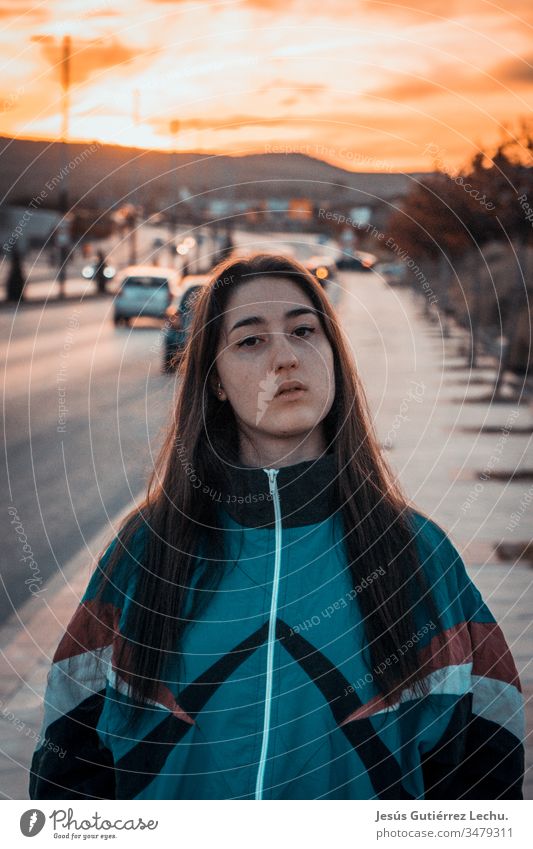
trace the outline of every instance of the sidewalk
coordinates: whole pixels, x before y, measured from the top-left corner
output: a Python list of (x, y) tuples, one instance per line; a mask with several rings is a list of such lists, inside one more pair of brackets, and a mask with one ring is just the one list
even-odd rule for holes
[[(533, 800), (533, 570), (527, 562), (500, 562), (494, 545), (504, 538), (527, 542), (528, 514), (511, 536), (504, 530), (528, 483), (497, 480), (494, 473), (526, 468), (533, 427), (533, 410), (526, 404), (492, 405), (474, 399), (484, 397), (488, 387), (474, 383), (455, 352), (455, 339), (443, 340), (421, 316), (410, 295), (376, 286), (376, 282), (347, 275), (341, 312), (368, 394), (379, 437), (409, 496), (447, 530), (462, 554), (470, 574), (502, 628), (517, 664), (527, 704), (528, 728), (525, 798)], [(94, 559), (118, 523), (119, 515), (47, 585), (40, 599), (31, 598), (20, 612), (0, 630), (0, 753), (0, 785), (8, 798), (27, 798), (28, 766), (41, 725), (42, 697), (51, 657), (94, 568)], [(424, 389), (419, 404), (411, 394), (407, 410), (409, 425), (394, 426), (413, 380)], [(500, 430), (513, 415), (509, 436), (498, 455)], [(492, 461), (491, 473), (480, 489), (475, 489), (480, 473)]]
[[(87, 548), (81, 551), (52, 579), (47, 583), (40, 598), (32, 597), (0, 630), (0, 798), (28, 799), (28, 767), (41, 729), (42, 701), (51, 660), (59, 639), (78, 604), (96, 564), (96, 557), (110, 538), (125, 510), (111, 518), (107, 527), (87, 543)], [(137, 493), (131, 503), (140, 503), (143, 494)]]
[(370, 283), (356, 287), (347, 279), (342, 315), (363, 380), (379, 438), (404, 490), (416, 505), (445, 529), (464, 559), (467, 570), (502, 629), (518, 669), (526, 703), (528, 738), (526, 756), (525, 798), (533, 800), (533, 567), (528, 558), (501, 561), (497, 549), (503, 541), (507, 550), (524, 551), (533, 538), (531, 515), (533, 511), (533, 406), (522, 388), (522, 401), (518, 405), (516, 387), (504, 402), (489, 403), (496, 376), (492, 361), (480, 360), (480, 369), (469, 371), (460, 352), (465, 334), (453, 334), (447, 339), (422, 316), (422, 304), (406, 291), (372, 287)]
[[(54, 278), (27, 283), (24, 289), (24, 299), (21, 303), (8, 302), (4, 300), (0, 300), (0, 308), (7, 310), (25, 310), (29, 307), (48, 307), (59, 306), (69, 301), (84, 301), (113, 298), (118, 290), (118, 285), (115, 280), (108, 282), (106, 293), (98, 293), (94, 281), (79, 277), (67, 278), (64, 289), (64, 298), (59, 298), (59, 285)], [(195, 272), (184, 276), (183, 281), (192, 278), (206, 276)]]
[(51, 306), (64, 304), (65, 302), (74, 300), (78, 301), (99, 298), (108, 298), (115, 294), (112, 282), (108, 287), (108, 291), (104, 294), (97, 293), (94, 281), (74, 276), (67, 279), (64, 286), (64, 298), (59, 297), (59, 283), (52, 277), (37, 281), (29, 281), (24, 288), (24, 300), (18, 303), (9, 302), (4, 299), (0, 301), (0, 307), (6, 310), (22, 310), (36, 306)]
[[(76, 300), (110, 296), (115, 294), (118, 288), (117, 279), (121, 272), (130, 264), (128, 254), (129, 250), (127, 240), (123, 239), (117, 244), (112, 237), (94, 244), (94, 251), (102, 249), (108, 263), (117, 269), (117, 276), (107, 283), (107, 293), (103, 296), (97, 292), (96, 283), (81, 276), (82, 268), (89, 262), (90, 258), (84, 258), (78, 250), (75, 255), (69, 262), (67, 268), (67, 278), (64, 289), (65, 298), (59, 299), (59, 285), (56, 279), (57, 268), (51, 265), (43, 252), (34, 250), (23, 260), (23, 268), (26, 279), (24, 290), (24, 301), (19, 308), (31, 305), (47, 305), (60, 304), (67, 300)], [(156, 234), (169, 239), (167, 232), (148, 227), (149, 232), (140, 238), (144, 231), (142, 227), (139, 231), (138, 265), (152, 265), (156, 263), (163, 267), (175, 264), (176, 260), (169, 259), (169, 253), (162, 249), (153, 250), (152, 240)], [(207, 273), (200, 268), (212, 269), (214, 258), (210, 251), (211, 243), (204, 235), (200, 246), (189, 259), (192, 263), (192, 270), (184, 276), (193, 276)], [(0, 307), (15, 308), (17, 304), (10, 304), (5, 301), (5, 281), (9, 272), (9, 263), (5, 260), (0, 265)], [(195, 233), (198, 228), (192, 225), (189, 227), (181, 226), (176, 237), (177, 242), (186, 234)], [(182, 271), (185, 258), (178, 258), (176, 270)]]

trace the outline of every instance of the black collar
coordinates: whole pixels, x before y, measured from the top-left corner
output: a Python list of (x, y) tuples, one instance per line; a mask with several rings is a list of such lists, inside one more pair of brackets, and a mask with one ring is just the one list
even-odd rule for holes
[[(277, 474), (277, 483), (283, 527), (296, 527), (320, 522), (332, 515), (337, 510), (336, 482), (337, 476), (335, 459), (333, 453), (327, 453), (314, 460), (303, 461), (293, 465), (281, 467)], [(220, 504), (235, 521), (244, 526), (273, 528), (275, 523), (274, 504), (270, 491), (268, 475), (262, 467), (240, 467), (229, 469), (220, 485)]]

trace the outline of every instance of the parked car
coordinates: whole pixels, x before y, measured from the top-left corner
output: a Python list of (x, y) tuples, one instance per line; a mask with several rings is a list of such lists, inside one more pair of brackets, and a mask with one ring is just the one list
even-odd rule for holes
[(388, 285), (393, 286), (402, 285), (406, 283), (406, 266), (402, 263), (391, 263), (381, 262), (376, 265), (374, 269), (385, 281)]
[(331, 257), (315, 255), (311, 257), (304, 262), (305, 267), (313, 274), (321, 285), (326, 289), (329, 287), (330, 283), (335, 280), (337, 269), (337, 264)]
[(162, 371), (167, 373), (175, 370), (179, 356), (183, 351), (187, 341), (194, 312), (194, 306), (208, 279), (206, 275), (205, 279), (197, 278), (194, 283), (187, 286), (178, 299), (177, 303), (168, 309), (167, 316), (163, 329), (163, 354)]
[(345, 254), (337, 260), (337, 266), (340, 270), (365, 271), (371, 271), (377, 260), (377, 257), (371, 253), (360, 251), (354, 251), (349, 254)]
[(120, 287), (114, 302), (114, 325), (122, 323), (129, 324), (132, 318), (139, 317), (165, 318), (168, 309), (172, 302), (180, 293), (181, 276), (175, 269), (152, 266), (130, 266), (122, 272), (120, 280)]

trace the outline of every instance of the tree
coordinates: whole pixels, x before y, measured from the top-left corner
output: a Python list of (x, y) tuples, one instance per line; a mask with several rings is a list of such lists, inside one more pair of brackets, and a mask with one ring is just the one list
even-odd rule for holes
[(518, 133), (514, 136), (510, 133), (497, 146), (493, 157), (482, 149), (456, 174), (440, 170), (417, 183), (388, 221), (393, 240), (413, 258), (430, 260), (439, 267), (440, 308), (446, 333), (446, 316), (451, 312), (450, 295), (453, 272), (464, 263), (469, 262), (469, 273), (463, 276), (466, 286), (455, 273), (466, 309), (471, 341), (470, 364), (475, 366), (480, 324), (480, 304), (484, 294), (481, 286), (479, 252), (490, 240), (506, 244), (513, 255), (516, 271), (501, 319), (503, 338), (507, 340), (496, 378), (495, 393), (499, 393), (513, 344), (517, 314), (528, 305), (527, 295), (528, 285), (527, 250), (532, 238), (532, 223), (529, 211), (533, 205), (533, 134), (531, 121), (522, 119)]
[(495, 396), (500, 395), (504, 373), (507, 369), (518, 325), (517, 317), (523, 309), (528, 309), (528, 291), (530, 287), (528, 261), (528, 248), (532, 240), (532, 221), (527, 212), (533, 202), (533, 127), (531, 120), (522, 119), (518, 133), (500, 142), (490, 161), (490, 167), (484, 168), (481, 155), (475, 158), (470, 169), (471, 177), (481, 186), (494, 207), (487, 212), (491, 220), (490, 229), (495, 240), (507, 246), (512, 256), (515, 270), (511, 283), (509, 295), (501, 312), (501, 322), (504, 345), (494, 387)]

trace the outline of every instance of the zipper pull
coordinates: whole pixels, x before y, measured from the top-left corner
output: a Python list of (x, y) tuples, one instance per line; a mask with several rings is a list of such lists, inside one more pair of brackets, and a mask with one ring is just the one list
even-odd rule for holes
[(276, 487), (276, 480), (279, 469), (263, 469), (267, 475), (269, 479), (269, 486), (270, 494), (273, 495)]

